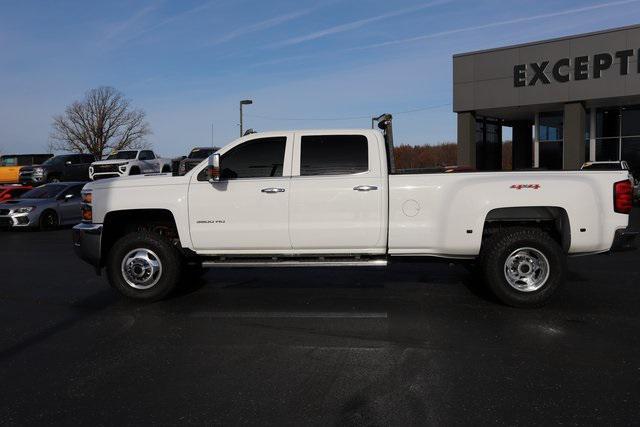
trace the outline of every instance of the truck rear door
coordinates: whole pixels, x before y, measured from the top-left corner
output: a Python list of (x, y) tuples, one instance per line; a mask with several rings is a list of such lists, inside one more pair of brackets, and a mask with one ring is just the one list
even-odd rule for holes
[(311, 253), (382, 253), (386, 252), (387, 200), (386, 174), (381, 161), (380, 144), (373, 132), (369, 135), (356, 132), (317, 133), (309, 132), (297, 132), (294, 139), (293, 166), (290, 197), (290, 223), (289, 232), (293, 250)]

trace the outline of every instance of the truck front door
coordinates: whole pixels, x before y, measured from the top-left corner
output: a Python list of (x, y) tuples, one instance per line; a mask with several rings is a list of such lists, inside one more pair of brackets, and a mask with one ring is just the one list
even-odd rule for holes
[(386, 251), (387, 204), (386, 171), (381, 161), (383, 155), (379, 151), (380, 142), (375, 135), (339, 133), (333, 134), (315, 134), (311, 132), (296, 132), (290, 202), (290, 232), (292, 247), (298, 251), (312, 253), (382, 253)]
[(289, 214), (289, 199), (292, 147), (292, 134), (280, 134), (272, 136), (262, 136), (254, 135), (244, 138), (241, 142), (222, 152), (220, 163), (221, 169), (221, 180), (213, 183), (208, 182), (205, 167), (192, 175), (189, 190), (189, 210), (190, 234), (194, 248), (201, 253), (275, 253), (291, 249), (288, 230)]

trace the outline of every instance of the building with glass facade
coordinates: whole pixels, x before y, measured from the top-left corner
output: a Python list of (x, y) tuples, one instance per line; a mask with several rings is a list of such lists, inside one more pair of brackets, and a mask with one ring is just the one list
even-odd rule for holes
[(453, 108), (458, 117), (458, 163), (482, 170), (499, 170), (502, 166), (502, 147), (504, 128), (511, 128), (512, 140), (512, 164), (514, 169), (542, 168), (551, 170), (560, 169), (578, 169), (584, 161), (626, 160), (634, 170), (636, 176), (640, 176), (640, 25), (458, 55), (453, 56)]

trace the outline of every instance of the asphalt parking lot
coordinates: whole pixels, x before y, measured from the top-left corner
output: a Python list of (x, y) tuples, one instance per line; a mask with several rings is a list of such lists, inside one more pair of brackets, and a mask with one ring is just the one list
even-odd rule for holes
[[(2, 389), (0, 416), (1, 424), (77, 423), (138, 425), (143, 423), (244, 424), (436, 425), (492, 423), (511, 424), (631, 424), (640, 414), (640, 251), (570, 259), (570, 281), (547, 307), (536, 310), (518, 310), (499, 305), (478, 286), (465, 268), (445, 264), (397, 264), (386, 270), (216, 270), (171, 299), (153, 304), (136, 304), (120, 299), (92, 269), (73, 256), (69, 229), (50, 232), (0, 232), (0, 382)], [(640, 212), (634, 212), (634, 225), (640, 230)]]

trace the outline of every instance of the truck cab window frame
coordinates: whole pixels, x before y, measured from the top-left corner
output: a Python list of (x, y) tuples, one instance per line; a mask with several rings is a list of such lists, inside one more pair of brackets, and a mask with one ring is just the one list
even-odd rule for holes
[[(287, 143), (287, 136), (275, 136), (273, 137), (267, 137), (257, 138), (245, 141), (221, 155), (220, 163), (221, 167), (221, 177), (221, 181), (244, 179), (279, 178), (284, 176), (284, 167)], [(198, 181), (207, 181), (206, 166), (199, 173), (197, 177)], [(247, 153), (254, 158), (242, 159), (241, 156), (247, 156)]]
[(352, 175), (369, 172), (370, 168), (369, 163), (369, 141), (365, 135), (357, 134), (338, 134), (334, 135), (303, 135), (300, 139), (300, 176), (337, 176)]

